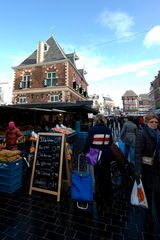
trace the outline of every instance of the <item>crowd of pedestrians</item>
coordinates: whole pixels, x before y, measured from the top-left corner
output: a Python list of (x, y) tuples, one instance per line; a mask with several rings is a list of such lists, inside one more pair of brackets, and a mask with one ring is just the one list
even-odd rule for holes
[(141, 131), (139, 131), (136, 137), (135, 148), (135, 171), (139, 179), (139, 177), (141, 177), (143, 182), (146, 195), (149, 207), (146, 211), (146, 221), (145, 223), (147, 228), (152, 227), (154, 224), (152, 206), (154, 206), (156, 211), (157, 216), (159, 219), (159, 224), (160, 222), (160, 140), (159, 121), (159, 117), (152, 114), (145, 116), (145, 123)]
[[(115, 160), (115, 156), (112, 151), (115, 148), (111, 148), (112, 144), (116, 143), (121, 142), (124, 147), (122, 155), (125, 163), (127, 163), (128, 168), (132, 167), (133, 180), (137, 181), (137, 182), (141, 179), (144, 185), (144, 188), (148, 202), (148, 209), (146, 209), (146, 220), (145, 225), (151, 227), (154, 223), (153, 216), (153, 205), (156, 210), (157, 215), (160, 225), (160, 154), (160, 118), (152, 113), (150, 113), (145, 116), (141, 117), (126, 116), (124, 117), (111, 117), (105, 118), (99, 113), (94, 119), (93, 126), (89, 129), (88, 136), (84, 149), (84, 154), (86, 154), (90, 147), (101, 149), (102, 153), (100, 161), (94, 166), (95, 189), (95, 200), (104, 200), (112, 197), (112, 192), (111, 179), (112, 171), (110, 167), (111, 166), (111, 162)], [(146, 162), (143, 160), (146, 159)]]

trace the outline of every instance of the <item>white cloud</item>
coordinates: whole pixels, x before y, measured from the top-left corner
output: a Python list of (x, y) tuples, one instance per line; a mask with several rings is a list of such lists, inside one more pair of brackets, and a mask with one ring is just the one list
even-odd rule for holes
[[(109, 66), (108, 59), (105, 59), (103, 56), (102, 58), (100, 57), (85, 55), (81, 56), (77, 67), (84, 65), (87, 72), (86, 79), (90, 82), (91, 80), (93, 84), (93, 82), (98, 82), (104, 79), (110, 78), (112, 77), (119, 76), (130, 73), (135, 73), (138, 77), (147, 76), (148, 76), (148, 68), (154, 65), (156, 65), (160, 64), (160, 58), (158, 59), (149, 60), (132, 63), (128, 64), (124, 64), (120, 66), (115, 67), (111, 66)], [(105, 64), (105, 60), (107, 61)]]
[(133, 34), (131, 30), (134, 24), (133, 18), (126, 13), (119, 11), (109, 11), (107, 10), (103, 12), (99, 18), (99, 20), (104, 26), (109, 28), (114, 31), (115, 31), (116, 35), (120, 38), (126, 38), (132, 36)]
[(141, 70), (136, 73), (136, 77), (145, 77), (149, 75), (149, 72), (146, 70)]
[(122, 102), (121, 97), (127, 89), (131, 89), (137, 93), (137, 94), (141, 93), (145, 93), (149, 92), (150, 80), (151, 82), (152, 78), (151, 73), (153, 69), (154, 75), (159, 67), (160, 63), (160, 58), (141, 61), (133, 63), (129, 63), (121, 65), (111, 65), (107, 58), (94, 55), (90, 53), (83, 55), (79, 55), (80, 59), (76, 62), (80, 65), (77, 67), (81, 68), (85, 66), (87, 72), (86, 79), (89, 84), (88, 90), (89, 94), (99, 94), (109, 95), (115, 102), (116, 106), (122, 106)]
[[(115, 101), (116, 105), (121, 105), (121, 97), (124, 93), (126, 89), (132, 88), (136, 92), (139, 88), (145, 90), (144, 84), (147, 90), (146, 82), (142, 82), (142, 78), (145, 79), (149, 73), (149, 68), (160, 65), (160, 58), (142, 61), (137, 62), (118, 65), (116, 67), (116, 62), (113, 63), (107, 56), (102, 56), (99, 52), (86, 50), (88, 51), (83, 51), (83, 55), (78, 53), (79, 59), (76, 63), (78, 68), (84, 68), (87, 72), (86, 79), (89, 84), (88, 90), (90, 95), (95, 93), (108, 95)], [(8, 56), (9, 61), (11, 62), (11, 66), (16, 66), (22, 62), (28, 55), (22, 54), (23, 55), (18, 54), (20, 55)], [(9, 67), (10, 72), (5, 72), (9, 75), (8, 79), (6, 74), (2, 72), (0, 74), (0, 81), (8, 80), (10, 81), (14, 79), (11, 76), (11, 72), (13, 75), (13, 70)], [(131, 81), (131, 74), (129, 73), (133, 73), (134, 77)], [(136, 86), (136, 90), (133, 87)], [(135, 81), (139, 81), (138, 83)]]
[(151, 47), (153, 45), (160, 45), (160, 25), (158, 25), (154, 27), (146, 34), (144, 41), (144, 46), (149, 47)]

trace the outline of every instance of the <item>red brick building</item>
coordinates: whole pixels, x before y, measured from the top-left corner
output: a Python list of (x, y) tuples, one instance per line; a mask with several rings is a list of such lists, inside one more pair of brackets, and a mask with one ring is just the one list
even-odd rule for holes
[(41, 103), (64, 102), (75, 102), (81, 100), (86, 100), (88, 97), (87, 89), (88, 85), (85, 79), (85, 73), (84, 69), (77, 69), (75, 61), (79, 59), (76, 53), (66, 54), (56, 41), (52, 35), (46, 42), (39, 42), (36, 50), (17, 67), (13, 67), (14, 71), (14, 76), (13, 93), (12, 104), (24, 104)]
[(157, 75), (156, 77), (155, 75), (155, 79), (151, 82), (150, 91), (150, 97), (152, 105), (152, 109), (160, 109), (160, 70)]
[(123, 111), (128, 114), (136, 114), (138, 111), (138, 96), (135, 92), (131, 90), (127, 90), (122, 97), (123, 105)]

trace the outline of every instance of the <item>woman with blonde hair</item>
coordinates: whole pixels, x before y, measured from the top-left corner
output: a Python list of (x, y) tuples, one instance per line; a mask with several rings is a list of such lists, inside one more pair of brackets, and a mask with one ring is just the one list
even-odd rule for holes
[(101, 114), (97, 114), (94, 118), (93, 127), (90, 128), (88, 134), (88, 139), (87, 137), (86, 142), (83, 153), (85, 154), (89, 151), (90, 147), (98, 149), (100, 149), (102, 152), (100, 159), (96, 165), (94, 166), (95, 186), (95, 192), (96, 200), (101, 200), (106, 199), (111, 196), (111, 179), (110, 166), (110, 162), (112, 159), (112, 153), (110, 147), (112, 143), (112, 136), (111, 131), (107, 126), (105, 117)]
[(158, 128), (159, 126), (159, 118), (157, 115), (150, 113), (152, 114), (147, 114), (144, 119), (145, 119), (145, 123), (143, 129), (139, 131), (139, 132), (136, 138), (135, 151), (135, 163), (136, 173), (138, 176), (142, 176), (142, 181), (144, 185), (144, 188), (148, 202), (149, 208), (146, 212), (146, 218), (145, 225), (147, 229), (154, 225), (153, 213), (152, 209), (153, 203), (153, 198), (156, 208), (157, 216), (160, 222), (160, 132)]

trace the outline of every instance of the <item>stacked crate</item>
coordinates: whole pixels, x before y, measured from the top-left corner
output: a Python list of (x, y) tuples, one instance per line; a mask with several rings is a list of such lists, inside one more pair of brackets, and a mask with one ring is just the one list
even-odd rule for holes
[(21, 188), (22, 184), (23, 161), (21, 158), (20, 160), (8, 162), (9, 161), (0, 161), (0, 192), (12, 193)]

